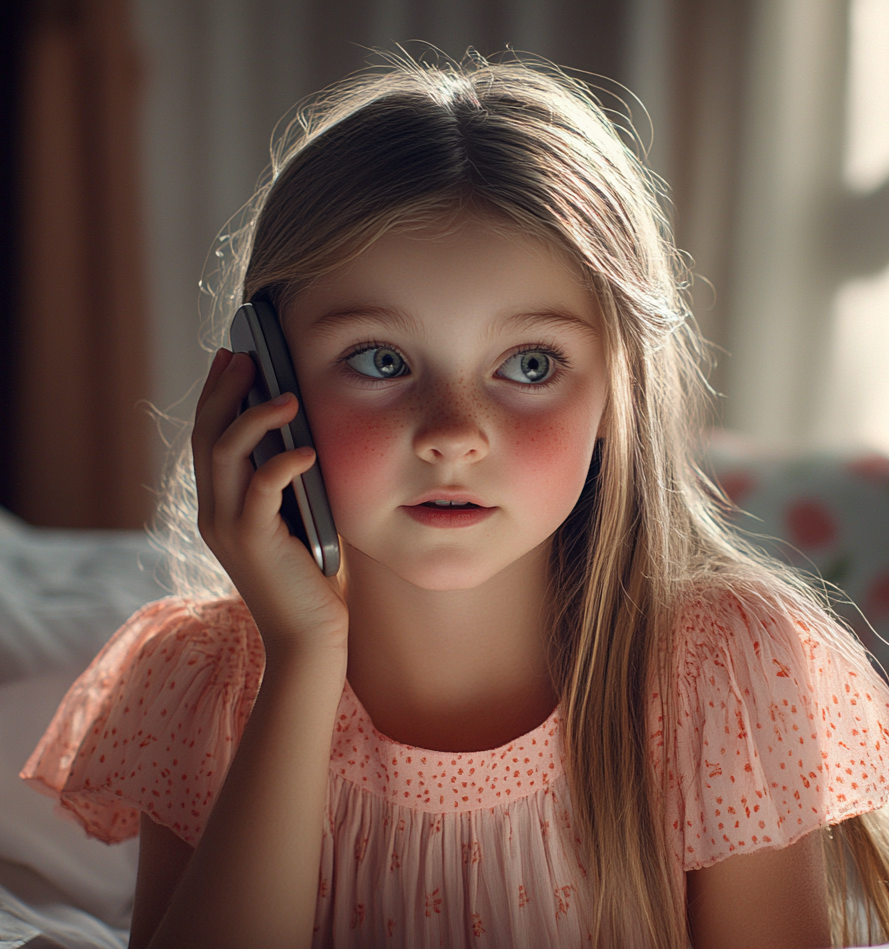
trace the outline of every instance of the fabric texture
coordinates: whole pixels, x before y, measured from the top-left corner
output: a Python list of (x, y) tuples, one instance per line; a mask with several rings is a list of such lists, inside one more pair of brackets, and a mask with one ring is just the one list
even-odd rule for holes
[[(349, 683), (345, 684), (333, 737), (316, 920), (316, 945), (364, 946), (377, 937), (397, 946), (581, 946), (587, 940), (585, 870), (573, 849), (572, 814), (561, 746), (559, 708), (534, 730), (500, 748), (485, 752), (443, 753), (398, 744), (376, 730)], [(786, 846), (815, 828), (883, 805), (889, 796), (889, 771), (882, 746), (889, 726), (889, 691), (852, 639), (824, 619), (820, 628), (725, 594), (690, 600), (677, 629), (667, 681), (674, 683), (675, 732), (663, 733), (663, 696), (652, 690), (649, 716), (653, 765), (664, 780), (669, 834), (677, 873), (714, 863), (737, 852)], [(71, 689), (21, 776), (62, 802), (92, 835), (111, 843), (137, 834), (140, 811), (194, 845), (199, 839), (259, 689), (264, 661), (261, 638), (240, 599), (193, 601), (170, 598), (145, 606), (120, 630)]]
[(668, 775), (667, 811), (674, 852), (687, 870), (708, 866), (735, 853), (789, 845), (817, 827), (881, 807), (889, 797), (889, 688), (869, 663), (863, 650), (844, 629), (825, 622), (817, 629), (809, 619), (792, 619), (773, 612), (765, 605), (724, 595), (689, 602), (678, 627), (674, 653), (676, 727), (665, 752)]

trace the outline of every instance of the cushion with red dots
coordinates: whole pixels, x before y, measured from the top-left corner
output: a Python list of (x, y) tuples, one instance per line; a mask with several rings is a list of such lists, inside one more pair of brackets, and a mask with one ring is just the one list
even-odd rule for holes
[(878, 661), (889, 670), (889, 468), (889, 456), (870, 452), (815, 452), (800, 454), (772, 451), (737, 437), (721, 436), (709, 453), (719, 482), (738, 510), (734, 516), (735, 525), (752, 535), (752, 540), (795, 567), (817, 575), (838, 589), (836, 609)]

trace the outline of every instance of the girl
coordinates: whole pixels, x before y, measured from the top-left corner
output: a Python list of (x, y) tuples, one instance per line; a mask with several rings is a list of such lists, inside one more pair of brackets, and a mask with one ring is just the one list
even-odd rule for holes
[[(237, 303), (261, 295), (275, 306), (292, 353), (317, 449), (281, 453), (254, 471), (249, 456), (264, 434), (295, 417), (293, 394), (238, 413), (254, 377), (250, 358), (218, 350), (198, 405), (192, 440), (199, 530), (221, 567), (135, 615), (70, 691), (23, 776), (57, 795), (93, 835), (109, 841), (142, 835), (131, 947), (462, 946), (817, 947), (886, 935), (889, 911), (880, 826), (870, 814), (887, 799), (889, 693), (856, 642), (830, 620), (801, 581), (746, 547), (724, 527), (718, 499), (689, 456), (689, 420), (699, 388), (698, 344), (684, 300), (681, 259), (670, 243), (656, 185), (584, 87), (540, 63), (474, 61), (442, 68), (402, 60), (352, 79), (298, 114), (227, 261), (227, 283), (215, 298), (220, 341)], [(344, 556), (339, 577), (326, 579), (278, 514), (284, 487), (315, 463), (321, 465)], [(186, 494), (171, 493), (166, 515), (180, 535), (192, 509)], [(189, 570), (200, 553), (196, 536), (178, 555)]]

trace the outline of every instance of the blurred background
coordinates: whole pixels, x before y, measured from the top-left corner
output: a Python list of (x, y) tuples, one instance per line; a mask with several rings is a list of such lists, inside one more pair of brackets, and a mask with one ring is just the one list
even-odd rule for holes
[(724, 427), (761, 445), (786, 451), (889, 448), (889, 0), (29, 0), (7, 0), (0, 15), (2, 98), (0, 257), (6, 305), (0, 311), (0, 503), (32, 524), (66, 527), (141, 527), (148, 519), (164, 446), (146, 404), (189, 418), (209, 357), (199, 346), (198, 282), (217, 233), (250, 197), (268, 161), (270, 131), (295, 101), (364, 64), (370, 47), (428, 41), (458, 59), (470, 45), (487, 56), (509, 47), (541, 54), (568, 68), (606, 77), (607, 107), (623, 95), (654, 169), (670, 183), (677, 242), (695, 260), (694, 310), (705, 333), (721, 350), (713, 377)]

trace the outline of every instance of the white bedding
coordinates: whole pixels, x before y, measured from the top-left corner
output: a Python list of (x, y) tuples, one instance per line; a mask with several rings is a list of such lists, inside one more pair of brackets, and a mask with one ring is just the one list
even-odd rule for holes
[(0, 683), (66, 666), (85, 666), (119, 625), (139, 606), (166, 593), (155, 576), (160, 570), (160, 554), (151, 548), (144, 532), (106, 531), (81, 531), (32, 528), (0, 508)]
[(156, 578), (161, 558), (140, 532), (47, 530), (30, 527), (0, 509), (0, 949), (120, 949), (126, 945), (138, 850), (136, 840), (110, 847), (89, 838), (75, 822), (60, 817), (52, 800), (36, 793), (19, 781), (18, 774), (68, 687), (122, 621), (141, 605), (166, 593)]

